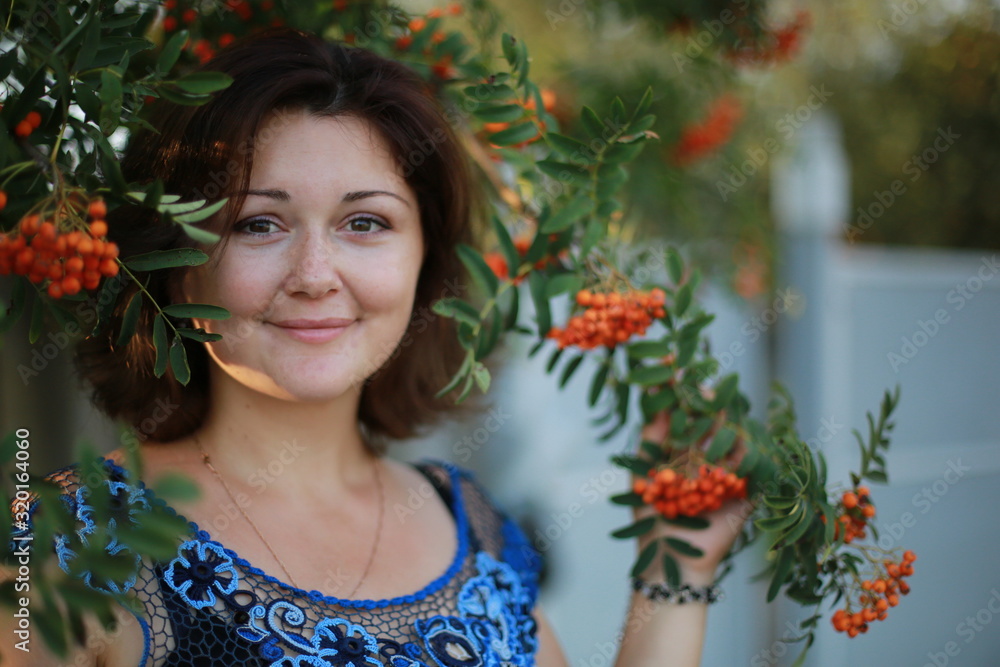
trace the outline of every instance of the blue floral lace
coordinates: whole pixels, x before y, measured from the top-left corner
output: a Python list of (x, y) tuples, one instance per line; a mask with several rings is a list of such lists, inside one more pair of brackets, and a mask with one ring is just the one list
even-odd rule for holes
[[(449, 569), (417, 593), (384, 600), (346, 600), (294, 587), (259, 570), (190, 521), (193, 538), (180, 543), (175, 557), (167, 563), (150, 563), (136, 555), (140, 574), (124, 582), (94, 581), (87, 572), (82, 578), (91, 589), (132, 594), (141, 602), (146, 612), (137, 616), (145, 634), (145, 653), (139, 665), (267, 665), (279, 667), (526, 667), (533, 664), (537, 647), (536, 626), (531, 613), (536, 601), (541, 559), (516, 523), (503, 513), (468, 471), (441, 461), (416, 463), (449, 505), (458, 530), (458, 548)], [(140, 482), (131, 485), (123, 468), (105, 459), (118, 511), (107, 532), (113, 536), (105, 550), (116, 554), (127, 548), (113, 540), (114, 522), (129, 521), (152, 502), (165, 504)], [(92, 510), (71, 466), (49, 476), (65, 488), (63, 498), (78, 519), (77, 533), (83, 542), (95, 532)], [(65, 536), (57, 536), (54, 548), (64, 571), (75, 556)]]

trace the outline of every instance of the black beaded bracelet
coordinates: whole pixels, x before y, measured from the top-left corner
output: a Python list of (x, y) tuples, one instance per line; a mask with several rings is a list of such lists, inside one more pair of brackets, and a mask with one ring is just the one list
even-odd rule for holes
[(723, 592), (717, 584), (699, 588), (692, 587), (687, 584), (683, 584), (676, 588), (666, 583), (652, 583), (636, 578), (632, 578), (632, 589), (639, 592), (651, 600), (682, 604), (689, 602), (701, 602), (710, 604), (723, 599)]

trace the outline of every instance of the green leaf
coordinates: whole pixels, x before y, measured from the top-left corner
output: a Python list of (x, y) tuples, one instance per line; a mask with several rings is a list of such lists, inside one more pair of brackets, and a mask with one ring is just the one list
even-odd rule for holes
[(722, 409), (729, 405), (736, 393), (738, 384), (738, 375), (734, 373), (727, 376), (718, 382), (715, 388), (715, 397), (712, 402), (714, 409)]
[(675, 296), (674, 306), (672, 310), (672, 315), (676, 318), (680, 318), (686, 312), (692, 301), (692, 291), (690, 282), (682, 286), (676, 291)]
[(729, 428), (721, 428), (715, 435), (705, 455), (707, 460), (712, 463), (717, 461), (730, 452), (734, 444), (737, 435), (736, 432)]
[(653, 465), (650, 461), (635, 456), (624, 454), (619, 454), (611, 457), (611, 461), (618, 466), (626, 469), (638, 476), (645, 476), (652, 469)]
[(191, 477), (177, 472), (169, 471), (159, 477), (152, 490), (156, 496), (169, 500), (178, 501), (189, 501), (194, 500), (200, 497), (200, 491), (197, 485)]
[(137, 291), (131, 297), (123, 315), (121, 327), (116, 343), (117, 347), (126, 345), (135, 333), (136, 327), (141, 310), (142, 297), (142, 293)]
[(591, 172), (586, 168), (568, 163), (551, 160), (541, 160), (535, 163), (537, 168), (543, 173), (555, 179), (564, 184), (583, 186), (590, 186)]
[(153, 334), (153, 339), (156, 356), (154, 367), (154, 373), (155, 377), (162, 377), (166, 370), (169, 358), (169, 342), (166, 329), (166, 322), (164, 316), (157, 314), (154, 319)]
[(512, 126), (498, 132), (492, 134), (488, 137), (488, 141), (499, 146), (508, 146), (517, 144), (528, 141), (538, 135), (538, 127), (531, 121), (527, 121)]
[(653, 94), (652, 86), (648, 86), (636, 107), (631, 118), (632, 123), (641, 116), (647, 113), (652, 104)]
[(683, 515), (680, 515), (673, 518), (669, 518), (663, 517), (662, 520), (666, 523), (689, 529), (701, 530), (706, 529), (710, 526), (710, 522), (705, 518), (697, 516), (692, 517)]
[(474, 361), (474, 353), (470, 350), (460, 366), (449, 382), (435, 394), (435, 398), (440, 398), (457, 388), (463, 379), (467, 379), (467, 383), (472, 380), (468, 375)]
[(628, 357), (637, 359), (646, 358), (661, 358), (667, 355), (670, 350), (670, 346), (667, 341), (659, 340), (644, 340), (634, 342), (628, 345), (626, 349)]
[(767, 602), (771, 602), (777, 595), (788, 576), (791, 571), (795, 558), (794, 549), (788, 548), (784, 548), (779, 552), (777, 564), (768, 589), (766, 598)]
[(217, 242), (221, 239), (220, 235), (185, 223), (179, 223), (189, 238), (197, 242), (208, 244), (213, 244)]
[(518, 58), (517, 41), (513, 36), (508, 33), (504, 33), (501, 39), (501, 43), (503, 54), (509, 65), (513, 68), (516, 66)]
[(641, 152), (645, 145), (645, 141), (636, 141), (629, 143), (624, 143), (618, 142), (605, 151), (602, 157), (604, 162), (610, 164), (617, 164), (630, 162), (634, 160)]
[(564, 368), (558, 384), (559, 388), (563, 388), (576, 370), (584, 358), (584, 355), (580, 354), (570, 360)]
[(547, 295), (550, 299), (567, 292), (573, 297), (582, 287), (583, 278), (576, 273), (563, 273), (551, 277), (548, 281), (546, 287), (546, 291)]
[(614, 495), (610, 497), (610, 501), (615, 504), (629, 506), (641, 506), (645, 504), (641, 496), (633, 491), (623, 493)]
[(228, 202), (228, 198), (221, 199), (210, 204), (201, 209), (180, 215), (172, 215), (172, 219), (176, 222), (181, 223), (188, 223), (201, 221), (208, 218), (220, 210)]
[(633, 577), (640, 577), (646, 570), (655, 557), (658, 549), (658, 542), (654, 540), (649, 543), (640, 553), (636, 561), (631, 570), (630, 575)]
[(472, 376), (479, 387), (482, 393), (486, 393), (490, 385), (490, 380), (491, 378), (489, 370), (481, 363), (477, 362), (473, 365), (472, 372)]
[(664, 365), (655, 365), (653, 366), (641, 366), (634, 369), (630, 372), (627, 378), (628, 383), (644, 386), (658, 385), (664, 383), (673, 376), (673, 371), (671, 367)]
[(478, 118), (486, 122), (495, 123), (513, 122), (525, 118), (525, 108), (517, 104), (506, 104), (502, 105), (481, 106), (472, 112)]
[(157, 60), (157, 69), (161, 75), (166, 75), (173, 68), (179, 57), (183, 47), (189, 36), (187, 30), (181, 30), (174, 34), (167, 42), (164, 46)]
[(226, 309), (215, 305), (191, 303), (169, 304), (162, 309), (164, 313), (173, 317), (184, 318), (195, 318), (222, 320), (231, 318), (231, 313)]
[(100, 130), (106, 136), (112, 134), (120, 123), (123, 99), (122, 82), (120, 76), (110, 68), (102, 70), (101, 77), (101, 87), (99, 93), (101, 103)]
[(156, 89), (157, 95), (173, 103), (188, 106), (199, 106), (211, 101), (212, 96), (208, 94), (202, 95), (191, 95), (176, 91), (167, 86), (161, 86)]
[(612, 123), (617, 126), (620, 126), (625, 124), (627, 120), (624, 104), (620, 97), (616, 96), (613, 100), (610, 109), (610, 115)]
[(546, 295), (546, 280), (540, 273), (532, 271), (528, 276), (529, 287), (535, 308), (536, 319), (538, 326), (538, 334), (540, 338), (544, 339), (552, 328), (549, 301)]
[(666, 544), (682, 555), (693, 557), (700, 557), (705, 554), (702, 550), (692, 545), (688, 542), (679, 538), (671, 537), (666, 537), (664, 540)]
[(187, 266), (196, 266), (207, 262), (209, 258), (207, 254), (199, 250), (191, 248), (178, 248), (180, 249), (162, 250), (154, 251), (131, 257), (124, 262), (127, 267), (134, 271), (149, 271), (172, 267)]
[(510, 99), (516, 97), (516, 91), (508, 85), (500, 83), (496, 84), (488, 84), (484, 83), (474, 86), (469, 86), (464, 89), (465, 94), (472, 99), (482, 102), (487, 102), (500, 101)]
[(459, 320), (467, 323), (473, 327), (478, 327), (481, 322), (479, 312), (470, 304), (458, 298), (452, 297), (446, 297), (433, 303), (432, 307), (432, 311), (441, 315)]
[(596, 193), (599, 200), (607, 200), (614, 196), (617, 192), (628, 180), (628, 174), (625, 169), (616, 164), (602, 164), (597, 171), (597, 184)]
[(546, 140), (552, 148), (565, 156), (583, 164), (590, 164), (594, 161), (592, 152), (588, 146), (582, 142), (578, 140), (568, 136), (553, 132), (549, 132), (544, 135)]
[(181, 336), (200, 342), (209, 342), (221, 340), (224, 338), (221, 334), (213, 333), (208, 333), (203, 329), (191, 329), (182, 327), (176, 329), (177, 333)]
[(679, 254), (675, 248), (671, 246), (666, 250), (666, 257), (667, 265), (671, 281), (677, 286), (681, 283), (683, 276), (683, 262)]
[(581, 111), (581, 120), (582, 124), (588, 133), (594, 138), (603, 138), (606, 131), (604, 123), (592, 108), (584, 106)]
[(494, 297), (499, 289), (499, 282), (497, 276), (485, 261), (477, 250), (460, 242), (456, 247), (459, 258), (469, 271), (475, 283), (486, 292), (487, 296)]
[(561, 208), (541, 225), (540, 231), (543, 233), (553, 233), (560, 232), (568, 228), (575, 222), (592, 211), (594, 208), (594, 202), (590, 197), (583, 193), (581, 193)]
[(680, 573), (678, 565), (672, 555), (664, 552), (662, 560), (665, 578), (668, 583), (675, 588), (680, 586)]
[(491, 216), (494, 231), (498, 239), (501, 250), (507, 262), (509, 274), (514, 276), (521, 263), (521, 256), (513, 242), (509, 233), (506, 227), (497, 215)]
[(645, 517), (625, 527), (616, 530), (611, 533), (611, 536), (620, 539), (625, 539), (638, 536), (648, 532), (655, 526), (656, 517)]
[(233, 81), (232, 77), (222, 72), (214, 71), (197, 71), (186, 75), (180, 79), (177, 80), (173, 83), (187, 93), (196, 95), (212, 93), (229, 87)]
[(588, 405), (592, 407), (596, 404), (605, 386), (610, 367), (608, 363), (603, 363), (594, 374), (591, 383), (588, 396)]

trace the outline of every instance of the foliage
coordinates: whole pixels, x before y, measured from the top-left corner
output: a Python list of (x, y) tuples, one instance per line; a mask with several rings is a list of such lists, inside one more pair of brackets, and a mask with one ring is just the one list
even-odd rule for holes
[[(230, 82), (218, 73), (183, 73), (243, 32), (281, 22), (318, 31), (408, 63), (430, 81), (471, 150), (490, 193), (493, 215), (489, 228), (493, 250), (462, 245), (455, 249), (477, 286), (470, 298), (439, 299), (433, 311), (456, 321), (465, 361), (439, 395), (464, 400), (474, 388), (487, 392), (492, 380), (484, 361), (510, 332), (535, 338), (532, 356), (551, 346), (546, 371), (559, 374), (560, 388), (585, 367), (592, 369), (588, 404), (601, 412), (604, 442), (632, 423), (647, 423), (663, 412), (670, 414), (670, 436), (663, 442), (642, 442), (637, 453), (615, 456), (615, 462), (638, 475), (704, 462), (726, 467), (743, 479), (757, 512), (743, 543), (764, 537), (774, 558), (770, 599), (782, 589), (795, 601), (812, 604), (843, 593), (843, 573), (855, 573), (868, 557), (843, 555), (845, 536), (837, 534), (822, 461), (797, 437), (790, 398), (780, 394), (766, 425), (752, 419), (735, 375), (714, 378), (718, 366), (702, 335), (712, 318), (695, 303), (700, 274), (687, 266), (677, 250), (634, 249), (627, 207), (630, 169), (658, 135), (654, 88), (584, 107), (570, 118), (557, 115), (552, 93), (533, 81), (528, 45), (511, 34), (496, 35), (497, 15), (485, 1), (470, 2), (467, 16), (478, 44), (454, 26), (463, 8), (449, 5), (416, 17), (376, 2), (288, 3), (232, 1), (204, 6), (171, 0), (159, 5), (80, 1), (67, 3), (24, 2), (3, 16), (12, 45), (0, 58), (5, 84), (0, 137), (0, 187), (10, 198), (0, 215), (2, 229), (27, 237), (24, 220), (36, 214), (51, 221), (58, 234), (87, 230), (82, 200), (106, 202), (109, 209), (131, 201), (180, 226), (192, 241), (212, 242), (216, 237), (195, 224), (213, 216), (226, 202), (182, 201), (159, 183), (125, 183), (113, 143), (144, 124), (142, 106), (155, 97), (186, 105), (203, 104)], [(110, 624), (110, 599), (85, 592), (68, 573), (46, 571), (47, 550), (37, 549), (33, 577), (40, 630), (57, 654), (82, 640), (80, 618), (88, 609)], [(188, 316), (227, 318), (226, 310), (210, 304), (154, 305), (155, 374), (170, 372), (183, 384), (190, 378), (181, 336), (209, 343), (219, 338), (178, 321)], [(101, 315), (85, 333), (104, 327), (123, 281), (143, 282), (152, 270), (207, 261), (205, 253), (189, 248), (114, 259), (118, 271), (100, 286)], [(39, 287), (46, 275), (13, 277), (12, 301), (0, 324), (5, 332), (30, 308), (35, 338), (50, 318), (60, 327), (72, 316), (61, 304), (85, 296), (55, 296)], [(119, 538), (133, 553), (166, 558), (176, 537), (187, 529), (154, 506)], [(74, 522), (52, 485), (24, 471), (38, 502), (33, 528), (36, 542), (46, 545), (56, 533), (70, 533)], [(719, 43), (737, 64), (748, 50), (759, 55), (768, 31), (759, 29), (763, 3), (747, 3), (748, 10)], [(76, 566), (95, 568), (101, 580), (124, 581), (128, 573), (121, 559), (105, 558), (108, 535), (78, 547)], [(113, 507), (105, 492), (107, 478), (91, 451), (82, 451), (84, 482), (96, 505), (95, 524), (105, 526)], [(878, 425), (873, 424), (859, 477), (884, 480), (883, 430), (896, 399), (886, 397)], [(677, 576), (671, 553), (697, 556), (697, 548), (670, 537), (641, 554), (632, 569), (639, 574), (658, 554), (669, 579)], [(127, 306), (119, 343), (132, 336), (139, 299), (153, 299), (143, 287)], [(12, 435), (3, 450), (4, 471), (15, 470), (17, 445)], [(646, 533), (656, 520), (645, 520), (616, 532), (623, 539)], [(566, 299), (578, 318), (560, 329), (560, 304)], [(662, 519), (697, 529), (707, 524), (696, 517)], [(531, 299), (534, 321), (523, 322), (521, 299)], [(646, 501), (634, 491), (614, 499), (627, 505)], [(20, 125), (32, 110), (39, 115), (38, 127)], [(138, 473), (142, 464), (133, 448), (128, 468)], [(2, 601), (15, 605), (9, 581)], [(632, 398), (638, 399), (641, 415), (630, 415)], [(51, 613), (61, 598), (69, 612)], [(174, 483), (175, 494), (191, 491)]]

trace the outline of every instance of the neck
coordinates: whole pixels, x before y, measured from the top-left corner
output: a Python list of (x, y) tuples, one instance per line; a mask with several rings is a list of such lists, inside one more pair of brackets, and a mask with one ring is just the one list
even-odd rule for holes
[(198, 443), (214, 464), (231, 481), (276, 495), (293, 496), (321, 492), (327, 496), (351, 491), (371, 481), (374, 454), (365, 443), (357, 417), (361, 388), (357, 387), (329, 401), (315, 402), (284, 400), (250, 389), (221, 372), (212, 375), (211, 408), (205, 422), (192, 439), (192, 449), (197, 450)]

